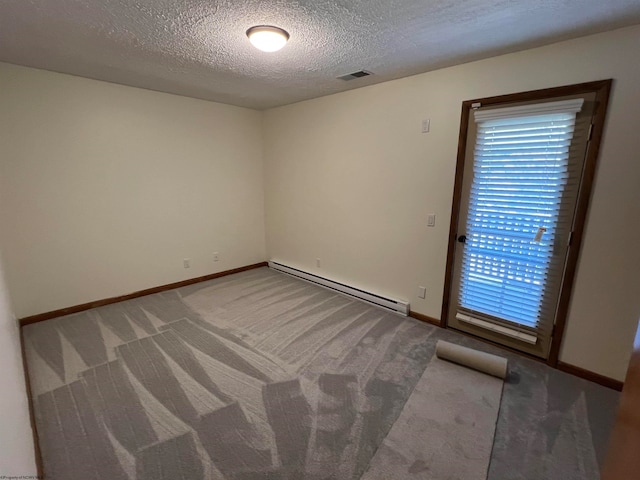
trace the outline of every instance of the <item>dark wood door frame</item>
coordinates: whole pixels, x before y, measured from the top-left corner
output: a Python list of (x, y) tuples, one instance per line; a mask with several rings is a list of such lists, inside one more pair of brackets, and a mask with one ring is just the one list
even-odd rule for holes
[(479, 103), (483, 106), (496, 105), (506, 106), (507, 104), (551, 99), (558, 97), (596, 92), (596, 104), (589, 148), (586, 156), (582, 181), (576, 207), (575, 224), (561, 289), (549, 356), (547, 363), (554, 368), (558, 366), (560, 347), (565, 330), (568, 311), (588, 209), (605, 122), (608, 103), (613, 80), (604, 80), (519, 93), (464, 101), (462, 107), (452, 208), (441, 320), (441, 325), (447, 328), (453, 277), (453, 267), (455, 251), (457, 244), (456, 239), (462, 195), (463, 176), (468, 135), (468, 126), (472, 105)]

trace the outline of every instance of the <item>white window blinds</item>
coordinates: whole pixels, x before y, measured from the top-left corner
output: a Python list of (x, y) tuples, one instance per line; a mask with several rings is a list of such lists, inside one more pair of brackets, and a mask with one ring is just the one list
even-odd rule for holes
[(573, 214), (580, 173), (572, 170), (571, 149), (576, 123), (576, 113), (581, 110), (583, 99), (476, 111), (477, 135), (474, 160), (474, 173), (470, 197), (462, 259), (458, 315), (467, 319), (505, 323), (516, 330), (550, 335), (555, 313), (556, 297), (549, 293), (559, 290)]

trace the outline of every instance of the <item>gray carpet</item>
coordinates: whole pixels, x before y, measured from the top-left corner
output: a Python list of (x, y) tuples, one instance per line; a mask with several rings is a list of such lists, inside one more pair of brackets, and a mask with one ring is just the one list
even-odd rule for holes
[[(360, 478), (396, 422), (433, 357), (436, 341), (440, 338), (494, 353), (499, 351), (461, 335), (398, 316), (264, 268), (28, 326), (24, 330), (29, 371), (34, 397), (36, 418), (47, 479), (83, 479), (299, 479)], [(514, 372), (505, 385), (489, 469), (489, 479), (597, 479), (619, 394), (513, 355), (508, 355)], [(405, 478), (438, 478), (425, 475)]]
[(434, 356), (412, 392), (401, 413), (375, 454), (362, 480), (392, 479), (461, 480), (486, 480), (503, 386), (503, 380), (441, 359)]

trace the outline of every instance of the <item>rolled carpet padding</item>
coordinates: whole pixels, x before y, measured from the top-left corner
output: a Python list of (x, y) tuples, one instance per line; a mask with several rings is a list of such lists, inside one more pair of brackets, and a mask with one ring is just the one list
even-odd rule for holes
[(501, 357), (451, 343), (445, 341), (439, 340), (436, 346), (436, 354), (438, 358), (450, 361), (499, 378), (505, 379), (507, 375), (507, 359)]

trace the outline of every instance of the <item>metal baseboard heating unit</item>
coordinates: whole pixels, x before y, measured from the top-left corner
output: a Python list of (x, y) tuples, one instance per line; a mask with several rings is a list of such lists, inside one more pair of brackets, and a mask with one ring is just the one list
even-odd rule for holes
[(409, 303), (385, 297), (346, 285), (306, 272), (271, 261), (267, 262), (271, 269), (287, 274), (306, 281), (341, 293), (346, 295), (400, 314), (406, 316), (409, 314)]

